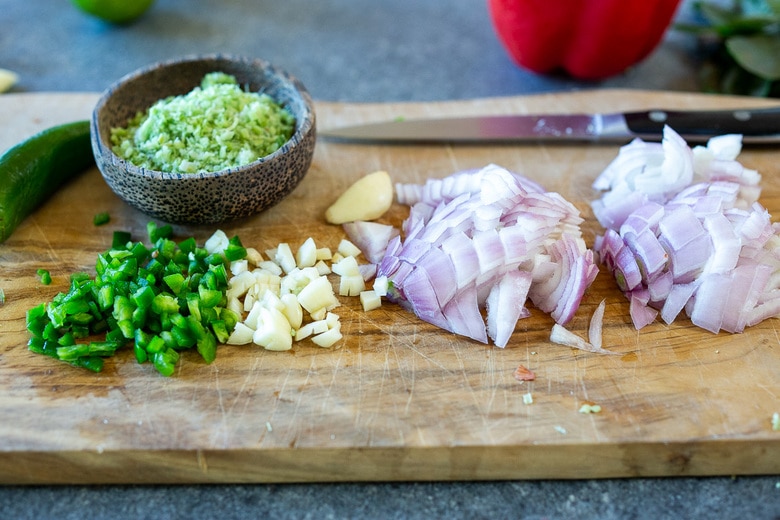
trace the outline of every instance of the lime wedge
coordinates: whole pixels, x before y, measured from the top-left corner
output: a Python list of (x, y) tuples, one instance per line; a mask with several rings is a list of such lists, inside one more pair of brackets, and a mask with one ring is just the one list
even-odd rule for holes
[(0, 68), (0, 93), (4, 92), (10, 89), (18, 80), (18, 75), (10, 70)]
[(155, 0), (72, 0), (73, 4), (83, 11), (89, 14), (108, 22), (119, 24), (129, 23), (144, 14), (151, 6)]

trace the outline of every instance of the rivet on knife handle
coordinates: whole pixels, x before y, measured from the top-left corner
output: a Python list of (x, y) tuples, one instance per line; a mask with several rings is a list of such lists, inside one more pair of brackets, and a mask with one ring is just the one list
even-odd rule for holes
[(682, 111), (654, 110), (625, 113), (625, 121), (630, 131), (640, 136), (656, 136), (666, 124), (685, 137), (721, 135), (726, 134), (741, 134), (747, 138), (760, 137), (780, 136), (780, 107), (769, 109), (742, 109), (711, 111)]

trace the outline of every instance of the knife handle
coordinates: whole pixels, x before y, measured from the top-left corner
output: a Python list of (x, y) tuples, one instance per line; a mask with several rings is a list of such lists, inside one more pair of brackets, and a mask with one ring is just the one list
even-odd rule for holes
[(678, 133), (682, 135), (694, 136), (698, 135), (707, 136), (730, 134), (741, 134), (745, 136), (763, 136), (780, 134), (780, 106), (766, 109), (742, 109), (707, 111), (679, 111), (653, 110), (637, 112), (624, 113), (626, 123), (631, 132), (640, 136), (657, 136), (662, 132), (664, 125), (668, 125)]

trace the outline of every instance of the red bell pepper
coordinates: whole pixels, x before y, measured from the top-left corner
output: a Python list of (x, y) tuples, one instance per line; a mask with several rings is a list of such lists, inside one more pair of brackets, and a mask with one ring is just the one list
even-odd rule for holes
[(561, 70), (578, 79), (595, 80), (615, 75), (643, 59), (653, 51), (662, 39), (677, 9), (680, 0), (488, 0), (489, 10), (497, 35), (509, 54), (518, 65), (535, 72), (546, 73)]

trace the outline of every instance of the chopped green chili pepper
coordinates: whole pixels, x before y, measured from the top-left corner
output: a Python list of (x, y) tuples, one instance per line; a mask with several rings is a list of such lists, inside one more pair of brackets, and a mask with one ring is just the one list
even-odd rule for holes
[(68, 362), (73, 365), (77, 367), (85, 368), (94, 372), (101, 372), (104, 364), (102, 357), (90, 356), (85, 357), (80, 357)]
[[(165, 376), (171, 376), (180, 357), (177, 351), (195, 347), (206, 362), (210, 363), (215, 359), (217, 343), (225, 343), (240, 317), (225, 307), (228, 276), (226, 255), (210, 254), (190, 237), (178, 243), (172, 239), (172, 226), (149, 223), (147, 230), (151, 246), (132, 241), (130, 233), (114, 232), (111, 248), (97, 256), (94, 278), (85, 273), (73, 273), (68, 291), (57, 295), (50, 301), (27, 310), (26, 325), (30, 336), (28, 347), (31, 352), (56, 358), (72, 365), (98, 372), (103, 368), (103, 359), (130, 343), (138, 364), (151, 361), (156, 370)], [(247, 252), (236, 237), (232, 242), (231, 257), (242, 258)], [(94, 341), (94, 335), (105, 334), (105, 341)], [(49, 273), (42, 269), (37, 273), (42, 279)]]
[(201, 307), (210, 308), (214, 307), (220, 304), (224, 298), (224, 293), (217, 289), (211, 289), (201, 284), (198, 288), (198, 294)]
[(110, 222), (110, 217), (109, 213), (105, 212), (101, 212), (94, 215), (93, 220), (93, 224), (96, 226), (101, 226), (106, 224)]
[(190, 253), (195, 251), (197, 247), (197, 244), (193, 236), (183, 240), (179, 243), (179, 247), (181, 251), (187, 255)]
[(238, 236), (235, 236), (230, 239), (227, 248), (225, 248), (224, 254), (228, 261), (233, 261), (245, 258), (247, 253), (246, 249), (243, 246)]
[(173, 349), (165, 349), (167, 350), (160, 351), (153, 354), (153, 363), (158, 372), (165, 376), (171, 376), (175, 369), (175, 365), (179, 358), (179, 354)]
[(173, 273), (163, 277), (163, 280), (168, 287), (170, 288), (174, 295), (178, 295), (185, 286), (185, 277), (180, 273)]
[(121, 231), (115, 231), (113, 234), (112, 249), (118, 249), (126, 247), (127, 243), (131, 240), (131, 234), (127, 232)]
[(149, 239), (152, 244), (156, 244), (159, 239), (163, 238), (167, 239), (171, 237), (173, 233), (172, 225), (167, 225), (159, 226), (153, 222), (149, 222), (147, 225), (147, 231)]
[(40, 280), (43, 285), (47, 285), (51, 284), (52, 281), (51, 276), (48, 270), (42, 269), (38, 269), (37, 271), (37, 275), (40, 279)]
[(215, 334), (218, 341), (222, 343), (226, 343), (230, 335), (225, 320), (215, 320), (211, 322), (211, 327)]

